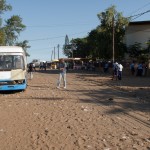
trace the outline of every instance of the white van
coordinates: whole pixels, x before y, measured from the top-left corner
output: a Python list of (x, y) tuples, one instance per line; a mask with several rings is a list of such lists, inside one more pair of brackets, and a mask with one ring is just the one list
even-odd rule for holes
[(38, 59), (34, 59), (33, 58), (32, 63), (35, 64), (35, 67), (39, 67), (40, 65), (40, 60)]

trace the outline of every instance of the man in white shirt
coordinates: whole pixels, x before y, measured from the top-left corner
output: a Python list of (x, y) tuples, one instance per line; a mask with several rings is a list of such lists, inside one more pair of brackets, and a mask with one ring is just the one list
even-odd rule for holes
[(121, 80), (122, 78), (122, 73), (123, 67), (119, 62), (118, 67), (118, 79)]

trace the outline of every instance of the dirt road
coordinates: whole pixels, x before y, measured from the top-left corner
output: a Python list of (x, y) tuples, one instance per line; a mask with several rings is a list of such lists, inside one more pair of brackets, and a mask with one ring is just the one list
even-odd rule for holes
[(111, 81), (110, 76), (97, 73), (85, 72), (73, 72), (71, 71), (67, 73), (67, 89), (56, 89), (56, 83), (58, 76), (58, 72), (53, 70), (34, 72), (34, 78), (28, 82), (28, 87), (26, 91), (22, 92), (4, 93), (0, 93), (0, 150), (150, 150), (150, 78), (124, 77), (121, 82)]

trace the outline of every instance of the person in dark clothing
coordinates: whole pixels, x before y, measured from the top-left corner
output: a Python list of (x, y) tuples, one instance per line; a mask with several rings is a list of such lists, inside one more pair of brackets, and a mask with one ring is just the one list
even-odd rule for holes
[(109, 66), (108, 62), (105, 62), (104, 65), (103, 69), (105, 74), (106, 72), (107, 74)]
[(137, 69), (137, 76), (142, 76), (143, 71), (143, 67), (142, 63), (139, 63)]
[(34, 78), (33, 77), (33, 65), (34, 64), (30, 63), (28, 68), (28, 72), (30, 75), (30, 79)]
[(135, 71), (135, 67), (134, 63), (135, 62), (131, 63), (130, 68), (132, 76), (133, 74), (134, 76)]

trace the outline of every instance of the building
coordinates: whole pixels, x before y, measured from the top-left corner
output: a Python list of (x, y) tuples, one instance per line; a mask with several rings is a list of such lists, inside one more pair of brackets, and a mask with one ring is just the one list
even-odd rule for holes
[(147, 46), (146, 41), (147, 43), (149, 39), (150, 41), (150, 21), (139, 21), (135, 22), (130, 22), (129, 25), (126, 30), (125, 38), (125, 42), (127, 46), (127, 47), (131, 45), (134, 45), (137, 41), (137, 43), (141, 43), (141, 45), (143, 48), (147, 48)]

